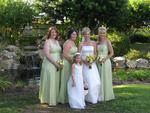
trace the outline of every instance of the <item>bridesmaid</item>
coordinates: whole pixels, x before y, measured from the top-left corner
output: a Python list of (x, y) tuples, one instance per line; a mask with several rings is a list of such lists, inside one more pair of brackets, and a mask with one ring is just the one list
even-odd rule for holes
[(61, 48), (57, 40), (58, 38), (58, 32), (56, 28), (54, 27), (50, 27), (47, 34), (47, 38), (44, 45), (44, 50), (45, 56), (43, 60), (41, 71), (40, 85), (39, 98), (41, 103), (44, 104), (48, 104), (50, 106), (55, 106), (57, 104), (57, 100), (59, 91), (60, 75), (60, 71), (57, 70), (62, 68), (61, 67), (57, 62), (59, 59), (60, 61), (61, 49)]
[(59, 103), (62, 103), (63, 104), (68, 102), (67, 85), (68, 81), (71, 74), (71, 65), (73, 62), (73, 56), (77, 51), (77, 45), (76, 47), (75, 42), (77, 35), (77, 31), (72, 29), (72, 31), (71, 29), (68, 33), (68, 40), (64, 43), (63, 48), (63, 52), (64, 66), (61, 73), (61, 82), (60, 87), (59, 98), (58, 96)]
[(97, 65), (98, 63), (99, 74), (100, 72), (101, 78), (101, 86), (100, 90), (101, 88), (100, 95), (100, 101), (108, 101), (114, 99), (115, 99), (113, 91), (112, 80), (112, 70), (110, 58), (114, 55), (114, 53), (111, 43), (107, 38), (107, 31), (106, 27), (102, 27), (104, 26), (100, 27), (99, 27), (98, 31), (98, 35), (99, 39), (97, 47), (98, 51), (98, 55), (99, 59)]

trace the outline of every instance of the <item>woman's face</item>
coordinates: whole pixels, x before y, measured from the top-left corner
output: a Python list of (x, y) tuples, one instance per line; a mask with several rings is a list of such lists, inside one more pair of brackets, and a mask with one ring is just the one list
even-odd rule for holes
[(57, 36), (57, 32), (55, 30), (51, 30), (51, 36), (49, 36), (53, 39), (55, 39)]
[(77, 34), (75, 31), (71, 34), (71, 37), (70, 37), (74, 42), (76, 40)]
[(91, 33), (87, 32), (83, 34), (83, 37), (86, 38), (90, 38), (90, 34)]
[(106, 34), (99, 34), (100, 41), (101, 40), (105, 40), (106, 38)]

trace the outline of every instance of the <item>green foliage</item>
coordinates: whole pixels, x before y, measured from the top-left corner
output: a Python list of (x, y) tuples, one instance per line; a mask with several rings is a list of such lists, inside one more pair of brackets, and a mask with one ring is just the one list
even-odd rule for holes
[(105, 0), (75, 0), (71, 1), (67, 0), (38, 0), (37, 4), (36, 5), (40, 11), (45, 12), (47, 13), (50, 18), (50, 22), (54, 24), (57, 23), (58, 20), (62, 22), (63, 23), (68, 22), (75, 25), (77, 24), (81, 26), (81, 27), (85, 26), (89, 26), (93, 28), (97, 27), (101, 24), (102, 24), (106, 23), (108, 26), (115, 27), (119, 28), (126, 25), (126, 23), (125, 23), (128, 16), (127, 14), (128, 10), (127, 6), (128, 4), (128, 0)]
[(19, 36), (18, 41), (20, 45), (21, 46), (34, 45), (38, 44), (37, 43), (37, 41), (36, 43), (37, 39), (42, 39), (42, 36), (37, 37), (39, 36), (29, 36), (27, 37), (20, 37)]
[(133, 59), (143, 58), (150, 59), (150, 52), (141, 53), (140, 51), (134, 49), (130, 49), (130, 51), (125, 55), (124, 55), (126, 59), (135, 60)]
[(125, 56), (126, 59), (132, 59), (130, 60), (134, 59), (137, 59), (141, 57), (142, 56), (140, 52), (140, 51), (132, 49), (130, 49), (130, 50)]
[(138, 27), (142, 25), (148, 25), (149, 19), (150, 19), (150, 15), (149, 14), (150, 10), (149, 6), (150, 2), (149, 0), (103, 0), (75, 0), (71, 1), (67, 0), (37, 0), (36, 4), (36, 8), (41, 12), (45, 12), (47, 13), (49, 18), (46, 18), (50, 21), (48, 22), (55, 24), (59, 21), (62, 23), (68, 23), (76, 25), (77, 24), (81, 26), (79, 27), (89, 26), (94, 29), (101, 25), (101, 24), (105, 24), (109, 26), (110, 27), (116, 28), (120, 30), (128, 30), (131, 26)]
[(113, 73), (113, 80), (115, 81), (119, 80), (120, 81), (133, 81), (137, 80), (142, 81), (150, 81), (150, 70), (135, 70), (131, 69), (133, 70), (129, 69), (131, 70), (125, 70), (121, 69)]
[(34, 12), (30, 5), (26, 3), (21, 0), (6, 0), (4, 3), (3, 0), (1, 0), (0, 3), (0, 17), (1, 15), (0, 22), (0, 32), (3, 33), (3, 36), (8, 39), (11, 43), (15, 43), (15, 41), (18, 37), (22, 31), (22, 30), (27, 23), (31, 23), (32, 21), (33, 16)]
[(142, 26), (146, 26), (150, 24), (149, 21), (150, 23), (149, 19), (150, 21), (150, 14), (149, 16), (150, 9), (149, 4), (150, 6), (150, 0), (129, 0), (129, 8), (130, 12), (129, 15), (130, 15), (128, 20), (128, 24), (132, 25), (132, 26), (140, 28), (138, 27)]
[(112, 43), (113, 49), (114, 47), (115, 56), (118, 56), (126, 54), (129, 50), (130, 46), (130, 42), (128, 36), (121, 32), (119, 32), (115, 30), (109, 33), (108, 34), (108, 38)]
[(135, 31), (132, 31), (130, 38), (130, 39), (132, 43), (138, 42), (145, 43), (150, 43), (150, 28), (148, 27), (142, 27), (144, 28), (140, 28), (133, 30)]
[(3, 92), (6, 88), (10, 88), (12, 85), (12, 81), (11, 83), (7, 76), (0, 76), (0, 90), (3, 90)]
[(22, 88), (26, 86), (28, 84), (24, 81), (19, 80), (15, 83), (15, 87), (18, 88)]
[(150, 52), (146, 52), (148, 53), (145, 55), (145, 58), (150, 59)]

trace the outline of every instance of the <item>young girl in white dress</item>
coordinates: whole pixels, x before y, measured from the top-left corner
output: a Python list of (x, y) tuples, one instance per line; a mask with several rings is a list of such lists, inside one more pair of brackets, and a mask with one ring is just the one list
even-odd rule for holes
[(68, 94), (69, 104), (71, 108), (80, 109), (84, 109), (85, 107), (84, 92), (84, 85), (82, 71), (82, 66), (81, 62), (80, 53), (76, 53), (74, 57), (75, 62), (76, 63), (72, 64), (72, 74), (68, 82), (67, 91), (68, 89)]

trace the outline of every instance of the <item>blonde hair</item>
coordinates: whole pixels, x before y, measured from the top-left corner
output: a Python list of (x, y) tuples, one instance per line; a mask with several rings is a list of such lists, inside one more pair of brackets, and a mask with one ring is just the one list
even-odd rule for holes
[(83, 35), (87, 33), (91, 33), (91, 31), (89, 27), (85, 27), (82, 29), (82, 33)]
[(102, 26), (98, 28), (98, 34), (105, 34), (106, 36), (107, 32), (107, 28), (102, 25)]

